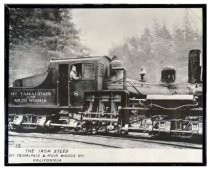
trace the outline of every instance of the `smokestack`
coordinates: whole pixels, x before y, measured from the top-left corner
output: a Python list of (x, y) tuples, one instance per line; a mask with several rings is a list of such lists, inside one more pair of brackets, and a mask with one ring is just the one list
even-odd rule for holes
[(188, 72), (188, 83), (200, 83), (201, 81), (201, 72), (200, 59), (200, 55), (201, 51), (197, 49), (194, 49), (190, 51), (189, 54)]

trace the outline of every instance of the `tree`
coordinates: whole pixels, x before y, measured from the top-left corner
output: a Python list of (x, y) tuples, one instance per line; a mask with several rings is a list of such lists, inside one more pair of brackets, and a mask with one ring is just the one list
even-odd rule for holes
[(79, 39), (78, 32), (75, 27), (75, 26), (71, 21), (71, 13), (69, 9), (51, 8), (11, 8), (9, 11), (9, 28), (10, 48), (19, 45), (25, 45), (25, 43), (32, 43), (35, 45), (43, 47), (48, 50), (57, 51), (62, 51), (69, 43), (74, 45), (78, 45)]
[(202, 40), (198, 32), (194, 30), (192, 26), (190, 26), (187, 32), (188, 38), (185, 37), (186, 32), (183, 27), (175, 27), (171, 32), (168, 28), (166, 23), (160, 25), (157, 20), (155, 20), (152, 29), (145, 28), (143, 32), (140, 36), (131, 37), (126, 40), (123, 45), (113, 47), (110, 51), (110, 55), (116, 55), (120, 57), (124, 62), (127, 69), (127, 73), (128, 77), (132, 78), (139, 79), (138, 75), (140, 67), (144, 67), (146, 71), (146, 77), (147, 81), (152, 82), (160, 82), (161, 71), (165, 66), (170, 65), (174, 66), (176, 68), (177, 72), (176, 76), (177, 82), (187, 82), (187, 77), (188, 69), (187, 71), (188, 63), (188, 54), (191, 49), (196, 48), (201, 49), (202, 45)]
[[(66, 8), (9, 8), (9, 51), (10, 81), (21, 77), (33, 75), (42, 72), (47, 69), (47, 65), (49, 64), (49, 60), (56, 57), (69, 57), (77, 55), (81, 56), (87, 53), (88, 49), (80, 43), (79, 33), (72, 21), (71, 11)], [(22, 68), (23, 64), (27, 72)], [(26, 66), (29, 65), (29, 68)]]
[(195, 30), (193, 30), (193, 27), (189, 26), (187, 26), (187, 30), (185, 30), (186, 26), (186, 24), (184, 28), (184, 26), (178, 27), (179, 26), (174, 27), (174, 32), (173, 36), (174, 40), (174, 63), (176, 64), (177, 70), (177, 77), (178, 81), (182, 82), (186, 82), (187, 81), (188, 69), (188, 54), (191, 49), (202, 49), (202, 39), (198, 32)]
[(160, 75), (161, 69), (168, 64), (169, 66), (173, 59), (172, 51), (173, 53), (173, 41), (172, 36), (165, 23), (161, 26), (159, 25), (157, 21), (155, 21), (154, 24), (153, 28), (154, 36), (154, 47), (153, 45), (154, 51), (154, 61), (153, 59), (155, 66), (155, 74), (156, 72), (155, 78), (156, 82), (160, 81)]
[[(148, 72), (149, 75), (154, 74), (151, 72), (149, 72), (150, 68), (154, 63), (152, 63), (151, 59), (153, 59), (153, 51), (152, 47), (153, 43), (153, 38), (150, 32), (150, 30), (149, 28), (145, 28), (143, 34), (139, 37), (132, 37), (127, 39), (123, 45), (116, 46), (114, 47), (110, 50), (110, 54), (111, 56), (115, 55), (119, 57), (124, 63), (128, 71), (127, 73), (128, 77), (132, 78), (139, 79), (139, 75), (140, 67), (144, 67)], [(148, 78), (152, 78), (148, 80), (153, 80), (152, 76), (147, 76)]]

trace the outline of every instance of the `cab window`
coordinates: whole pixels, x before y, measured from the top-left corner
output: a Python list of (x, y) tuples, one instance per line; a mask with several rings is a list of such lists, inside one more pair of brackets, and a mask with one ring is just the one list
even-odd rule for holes
[(74, 66), (76, 70), (75, 71), (75, 72), (78, 77), (81, 77), (82, 73), (82, 64), (80, 63), (76, 64), (73, 64), (69, 66), (70, 73), (72, 70)]
[(94, 64), (86, 63), (88, 64), (83, 64), (83, 70), (82, 79), (85, 80), (95, 80), (95, 68)]
[(99, 76), (103, 77), (104, 75), (104, 65), (100, 63), (99, 63), (98, 67), (99, 67), (98, 71), (99, 69)]

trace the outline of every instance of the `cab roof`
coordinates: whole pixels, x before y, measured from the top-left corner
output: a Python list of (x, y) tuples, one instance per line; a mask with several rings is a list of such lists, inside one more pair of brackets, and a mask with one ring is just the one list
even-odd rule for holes
[(71, 62), (78, 62), (82, 61), (80, 62), (95, 61), (102, 59), (100, 58), (105, 58), (109, 60), (110, 61), (111, 59), (107, 56), (90, 56), (86, 57), (80, 57), (66, 58), (59, 58), (53, 59), (49, 62), (52, 63), (63, 63), (68, 62), (66, 63)]

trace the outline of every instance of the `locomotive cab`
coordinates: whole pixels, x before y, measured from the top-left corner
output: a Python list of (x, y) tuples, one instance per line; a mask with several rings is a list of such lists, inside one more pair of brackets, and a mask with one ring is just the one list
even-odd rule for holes
[[(62, 59), (52, 60), (51, 63), (55, 63), (56, 65), (56, 69), (58, 69), (57, 86), (57, 97), (58, 105), (63, 106), (81, 106), (83, 103), (84, 91), (91, 90), (102, 90), (102, 89), (104, 85), (104, 79), (109, 76), (109, 58), (105, 56), (101, 57), (86, 57), (78, 58)], [(71, 77), (71, 74), (75, 74), (76, 77), (74, 78)]]
[[(39, 102), (40, 105), (44, 105), (49, 104), (47, 105), (68, 106), (81, 106), (83, 102), (84, 92), (86, 90), (102, 90), (104, 86), (104, 80), (108, 78), (110, 74), (110, 59), (106, 56), (100, 56), (96, 57), (88, 57), (72, 58), (54, 59), (50, 61), (50, 65), (48, 71), (42, 74), (15, 80), (13, 84), (13, 88), (10, 89), (11, 93), (12, 94), (18, 91), (18, 96), (20, 92), (22, 95), (24, 91), (25, 92), (33, 92), (34, 94), (40, 91), (49, 92), (52, 94), (48, 97), (52, 97), (43, 103)], [(10, 103), (18, 105), (34, 105), (34, 103), (27, 99), (31, 96), (24, 96), (24, 102), (18, 102), (17, 103), (15, 99), (20, 97), (12, 95), (10, 98)], [(70, 75), (72, 70), (76, 76), (73, 79)], [(36, 95), (37, 99), (43, 99), (47, 98), (44, 96), (37, 96)]]

